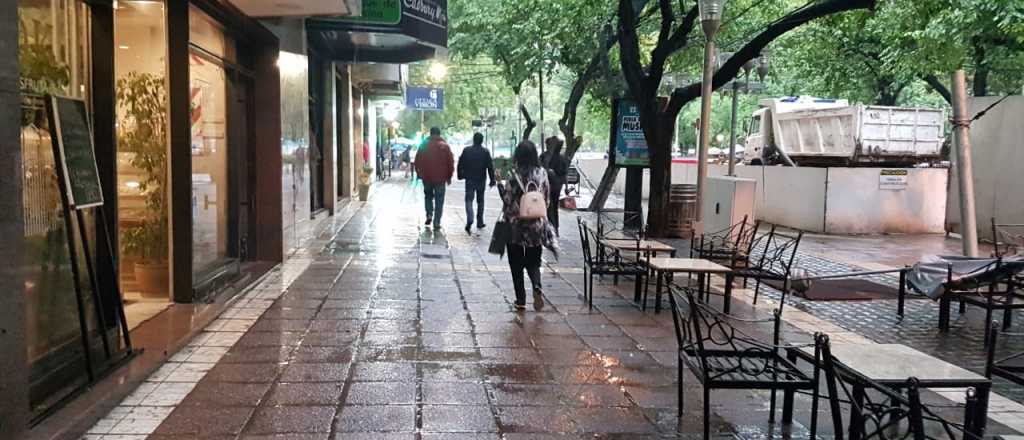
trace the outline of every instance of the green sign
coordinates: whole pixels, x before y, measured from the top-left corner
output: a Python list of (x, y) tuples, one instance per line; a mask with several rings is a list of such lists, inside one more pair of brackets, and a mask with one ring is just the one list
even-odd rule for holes
[(401, 17), (401, 0), (363, 0), (362, 5), (362, 15), (358, 17), (349, 17), (342, 20), (345, 21), (367, 24), (394, 25), (399, 24)]
[(49, 112), (55, 159), (62, 175), (64, 188), (67, 195), (69, 205), (73, 209), (83, 209), (104, 204), (94, 151), (92, 132), (85, 102), (79, 99), (51, 96), (47, 103)]

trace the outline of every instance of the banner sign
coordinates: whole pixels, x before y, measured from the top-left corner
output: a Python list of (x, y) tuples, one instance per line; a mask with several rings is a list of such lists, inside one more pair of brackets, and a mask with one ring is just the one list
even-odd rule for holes
[(102, 205), (104, 201), (94, 151), (92, 130), (85, 102), (79, 99), (52, 96), (49, 105), (57, 166), (62, 168), (61, 175), (70, 207), (77, 210)]
[(444, 110), (444, 90), (440, 88), (420, 87), (413, 87), (411, 86), (406, 88), (406, 106), (408, 109), (425, 111), (440, 111)]
[(614, 142), (612, 150), (612, 164), (616, 166), (629, 167), (648, 167), (650, 164), (648, 147), (644, 132), (641, 126), (638, 108), (634, 103), (625, 99), (618, 99), (613, 107), (612, 130), (611, 138)]
[(905, 190), (908, 185), (908, 176), (909, 174), (907, 169), (881, 169), (879, 177), (879, 190)]
[(361, 16), (355, 17), (347, 17), (342, 20), (346, 21), (370, 24), (391, 25), (397, 25), (401, 22), (402, 13), (401, 0), (362, 0), (362, 12)]

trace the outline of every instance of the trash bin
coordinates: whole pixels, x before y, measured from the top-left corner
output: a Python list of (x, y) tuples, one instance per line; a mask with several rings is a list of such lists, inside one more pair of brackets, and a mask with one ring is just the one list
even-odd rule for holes
[(693, 234), (693, 222), (696, 216), (696, 201), (697, 189), (696, 185), (690, 184), (675, 184), (671, 186), (669, 197), (668, 222), (667, 232), (671, 237), (682, 238), (691, 238)]

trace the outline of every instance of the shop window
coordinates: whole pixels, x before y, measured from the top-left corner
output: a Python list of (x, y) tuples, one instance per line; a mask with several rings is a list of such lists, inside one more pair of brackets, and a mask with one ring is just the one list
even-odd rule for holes
[[(43, 98), (49, 92), (88, 100), (90, 93), (90, 18), (87, 7), (81, 0), (18, 0), (18, 35), (21, 105), (21, 132), (24, 233), (22, 241), (26, 256), (22, 263), (27, 322), (26, 335), (30, 376), (30, 403), (37, 414), (57, 401), (85, 380), (74, 281), (71, 272), (65, 226)], [(83, 302), (91, 307), (89, 281), (83, 274), (81, 281)], [(90, 329), (97, 331), (91, 308), (85, 311)], [(95, 230), (94, 219), (86, 215), (87, 230)], [(79, 259), (84, 257), (79, 246)]]
[(120, 251), (120, 281), (126, 304), (126, 316), (130, 329), (161, 311), (170, 305), (169, 281), (168, 130), (167, 63), (167, 38), (164, 2), (150, 0), (144, 1), (121, 0), (115, 5), (114, 30), (117, 117), (117, 161), (118, 227)]
[(229, 212), (231, 200), (229, 196), (227, 80), (222, 57), (225, 53), (225, 38), (222, 30), (204, 14), (192, 7), (190, 11), (190, 44), (192, 52), (189, 56), (191, 129), (192, 181), (192, 245), (193, 279), (197, 282), (207, 274), (221, 267), (229, 257)]

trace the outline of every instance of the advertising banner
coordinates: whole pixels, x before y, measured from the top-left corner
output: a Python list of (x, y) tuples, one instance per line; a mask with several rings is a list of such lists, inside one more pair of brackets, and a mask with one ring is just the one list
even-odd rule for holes
[(444, 110), (444, 90), (440, 88), (420, 87), (413, 87), (411, 86), (406, 88), (406, 107), (411, 110), (432, 111), (440, 111)]
[(627, 167), (648, 167), (650, 163), (647, 141), (640, 123), (639, 111), (636, 105), (627, 99), (618, 99), (613, 107), (612, 130), (611, 138), (613, 142), (612, 155), (613, 159), (612, 164), (616, 166)]

